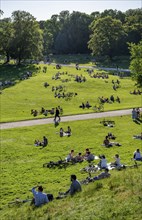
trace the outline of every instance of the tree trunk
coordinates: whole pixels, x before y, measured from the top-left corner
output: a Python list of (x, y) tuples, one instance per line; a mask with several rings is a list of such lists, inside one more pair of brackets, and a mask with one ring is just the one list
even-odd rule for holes
[(6, 60), (5, 64), (9, 63), (10, 59), (10, 56), (8, 52), (6, 52)]

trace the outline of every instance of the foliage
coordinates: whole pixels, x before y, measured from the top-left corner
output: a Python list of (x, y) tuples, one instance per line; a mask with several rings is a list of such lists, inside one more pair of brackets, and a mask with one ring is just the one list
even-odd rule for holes
[[(40, 59), (42, 54), (46, 58), (51, 54), (76, 54), (80, 53), (85, 54), (91, 51), (99, 54), (104, 54), (111, 57), (115, 55), (128, 55), (129, 52), (127, 42), (137, 43), (141, 40), (142, 26), (141, 22), (142, 16), (142, 9), (134, 9), (123, 12), (115, 10), (109, 9), (102, 12), (95, 11), (90, 15), (76, 11), (71, 12), (70, 14), (68, 10), (62, 11), (58, 14), (51, 15), (51, 19), (46, 20), (37, 22), (35, 18), (29, 13), (24, 11), (17, 11), (13, 12), (11, 18), (0, 20), (0, 31), (1, 32), (0, 39), (0, 48), (1, 54), (7, 55), (7, 62), (9, 62), (9, 57), (12, 56), (13, 58), (20, 59), (30, 58), (31, 59)], [(100, 22), (100, 21), (104, 21), (100, 25), (101, 29), (97, 27), (97, 34), (93, 32), (91, 36), (90, 25)], [(95, 46), (95, 41), (99, 43), (99, 47)], [(5, 42), (7, 42), (7, 48), (5, 48)], [(107, 27), (105, 27), (105, 22), (107, 22)], [(107, 33), (106, 29), (110, 31)], [(90, 36), (92, 40), (89, 41)], [(95, 39), (93, 41), (93, 35)], [(89, 49), (88, 46), (88, 41), (89, 43)], [(96, 36), (98, 35), (100, 39)], [(94, 50), (95, 47), (97, 51)]]
[(131, 56), (130, 69), (132, 73), (132, 79), (136, 81), (137, 84), (136, 85), (140, 88), (142, 88), (142, 42), (141, 40), (139, 44), (130, 44), (129, 43)]
[(108, 55), (111, 59), (114, 56), (118, 47), (118, 42), (119, 44), (120, 40), (124, 35), (125, 34), (123, 29), (122, 24), (119, 20), (115, 19), (113, 19), (109, 16), (106, 17), (97, 19), (97, 20), (92, 22), (90, 28), (91, 26), (92, 33), (90, 37), (90, 40), (88, 44), (89, 47), (95, 55), (96, 56)]
[(34, 58), (38, 58), (41, 56), (42, 48), (42, 33), (36, 20), (30, 13), (23, 11), (16, 11), (12, 13), (13, 26), (14, 30), (14, 34), (12, 52), (11, 56), (16, 59), (18, 59), (18, 63), (20, 63), (22, 59)]
[(7, 60), (5, 61), (8, 63), (10, 59), (10, 55), (12, 44), (12, 40), (14, 35), (14, 31), (12, 22), (10, 18), (4, 18), (6, 19), (2, 19), (0, 22), (0, 50), (1, 54), (6, 55)]

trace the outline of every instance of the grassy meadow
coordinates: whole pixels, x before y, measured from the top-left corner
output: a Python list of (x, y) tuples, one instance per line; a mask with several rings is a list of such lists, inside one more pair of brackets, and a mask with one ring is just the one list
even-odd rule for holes
[[(8, 87), (2, 89), (0, 94), (1, 98), (1, 122), (18, 121), (22, 120), (33, 119), (33, 115), (31, 115), (31, 109), (35, 109), (40, 112), (42, 106), (46, 109), (50, 109), (59, 105), (63, 108), (63, 115), (67, 115), (89, 113), (94, 112), (92, 108), (88, 109), (84, 109), (79, 108), (82, 102), (86, 103), (88, 101), (93, 107), (98, 103), (98, 97), (110, 98), (111, 95), (114, 95), (115, 100), (118, 95), (122, 103), (114, 102), (113, 104), (105, 103), (104, 107), (104, 111), (123, 109), (138, 107), (141, 105), (141, 95), (131, 95), (130, 92), (136, 89), (133, 81), (129, 78), (119, 79), (119, 77), (108, 73), (109, 77), (108, 79), (96, 78), (91, 78), (87, 72), (85, 67), (80, 70), (76, 70), (75, 65), (72, 67), (63, 66), (60, 70), (57, 70), (54, 65), (49, 65), (39, 64), (41, 65), (18, 66), (12, 65), (6, 66), (0, 65), (0, 81), (11, 80), (15, 85)], [(65, 88), (65, 94), (69, 92), (73, 93), (77, 93), (77, 95), (72, 97), (68, 100), (61, 98), (54, 97), (54, 92), (52, 92), (52, 86), (58, 86), (60, 85)], [(24, 80), (20, 80), (20, 77), (30, 70), (34, 75), (28, 79)], [(79, 83), (74, 80), (76, 75), (84, 76), (86, 78), (86, 82)], [(117, 78), (120, 82), (120, 87), (115, 91), (113, 88), (112, 79), (116, 82)], [(60, 75), (60, 79), (54, 81), (52, 78), (58, 71), (61, 73), (68, 73), (63, 75)], [(47, 68), (47, 73), (43, 73), (43, 68), (45, 65)], [(34, 118), (45, 118), (46, 117), (42, 115), (38, 115)], [(49, 86), (47, 88), (43, 87), (45, 82), (48, 82)], [(94, 70), (94, 73), (98, 72), (100, 73), (105, 71)], [(40, 66), (40, 72), (36, 69)], [(50, 113), (47, 117), (51, 117)], [(63, 81), (68, 80), (68, 83)]]
[[(1, 171), (0, 176), (1, 197), (0, 216), (0, 220), (96, 220), (140, 220), (142, 217), (142, 167), (125, 169), (121, 171), (114, 170), (110, 171), (111, 175), (109, 179), (100, 180), (90, 184), (82, 186), (82, 192), (74, 196), (59, 200), (54, 199), (52, 202), (39, 208), (30, 207), (30, 202), (18, 204), (8, 204), (18, 198), (23, 199), (32, 198), (31, 188), (40, 183), (44, 188), (44, 192), (51, 193), (56, 197), (59, 191), (64, 192), (70, 187), (70, 174), (76, 174), (78, 179), (83, 181), (88, 175), (79, 171), (89, 163), (85, 162), (70, 166), (65, 169), (51, 169), (43, 167), (43, 164), (50, 161), (57, 161), (61, 158), (63, 159), (67, 156), (71, 149), (74, 149), (75, 155), (80, 152), (85, 153), (85, 149), (89, 148), (94, 155), (105, 154), (108, 162), (112, 162), (115, 154), (118, 153), (121, 159), (121, 163), (131, 165), (135, 163), (131, 160), (134, 151), (138, 148), (142, 151), (142, 145), (140, 140), (133, 139), (133, 134), (141, 134), (141, 121), (138, 123), (133, 122), (130, 116), (109, 117), (115, 121), (115, 127), (105, 127), (99, 122), (103, 119), (95, 119), (83, 121), (62, 122), (56, 127), (52, 124), (33, 126), (11, 129), (1, 130), (1, 160), (0, 167)], [(1, 106), (0, 110), (1, 116), (1, 122), (7, 122), (41, 118), (54, 117), (50, 115), (46, 117), (42, 115), (35, 117), (31, 115), (31, 108), (40, 111), (42, 107), (49, 109), (60, 105), (63, 109), (63, 115), (68, 115), (88, 113), (94, 112), (92, 108), (84, 110), (78, 107), (83, 102), (89, 101), (92, 106), (98, 105), (98, 97), (102, 97), (108, 98), (112, 95), (120, 97), (121, 103), (115, 102), (112, 104), (106, 103), (104, 106), (104, 111), (133, 108), (141, 106), (141, 95), (131, 95), (130, 92), (136, 89), (135, 84), (130, 77), (121, 79), (117, 76), (110, 73), (108, 79), (91, 78), (86, 70), (88, 66), (95, 65), (90, 56), (71, 56), (51, 57), (52, 62), (59, 63), (63, 63), (66, 58), (68, 63), (74, 66), (64, 66), (59, 70), (56, 69), (54, 65), (45, 64), (20, 66), (12, 65), (4, 65), (0, 64), (0, 81), (3, 82), (9, 80), (14, 83), (12, 86), (1, 88), (0, 98)], [(69, 100), (61, 98), (54, 98), (54, 93), (51, 86), (64, 86), (65, 93), (70, 92), (77, 93), (77, 96), (73, 97)], [(117, 138), (115, 140), (123, 145), (118, 147), (105, 148), (101, 146), (104, 139), (108, 132), (112, 132)], [(115, 60), (111, 64), (107, 62), (97, 63), (100, 66), (113, 67), (117, 64), (119, 67), (128, 68), (129, 64), (129, 59), (121, 58)], [(42, 149), (34, 146), (34, 140), (37, 139), (41, 140), (44, 135), (48, 138), (49, 142), (48, 146)], [(61, 127), (66, 130), (68, 125), (72, 128), (72, 136), (60, 138), (58, 133)], [(86, 82), (78, 83), (74, 81), (76, 75), (85, 76), (87, 80)], [(112, 87), (112, 80), (116, 81), (118, 78), (120, 81), (120, 87), (115, 92)], [(28, 80), (19, 80), (28, 70), (34, 74)], [(61, 74), (59, 80), (53, 80), (52, 78), (58, 71), (66, 74)], [(75, 62), (87, 67), (76, 71)], [(45, 82), (50, 83), (47, 88), (43, 87)], [(45, 65), (47, 68), (47, 73), (42, 72)], [(100, 73), (105, 71), (94, 70), (94, 73), (98, 72)], [(93, 162), (97, 164), (99, 160)], [(100, 174), (97, 171), (96, 175)]]
[[(56, 127), (52, 124), (35, 126), (13, 129), (1, 130), (1, 206), (1, 220), (25, 220), (29, 219), (34, 220), (58, 219), (56, 220), (79, 219), (89, 220), (88, 219), (106, 220), (110, 219), (115, 220), (127, 219), (129, 220), (136, 219), (141, 219), (142, 215), (141, 202), (142, 204), (142, 189), (141, 185), (142, 177), (142, 166), (119, 171), (111, 170), (111, 178), (98, 181), (83, 186), (83, 191), (72, 198), (69, 197), (61, 200), (56, 200), (40, 208), (34, 208), (27, 203), (18, 205), (14, 204), (8, 205), (8, 203), (18, 198), (23, 199), (32, 198), (32, 194), (29, 190), (35, 185), (42, 184), (46, 193), (53, 193), (55, 198), (60, 190), (62, 192), (67, 190), (70, 184), (70, 174), (76, 174), (79, 180), (85, 179), (88, 175), (80, 173), (80, 169), (86, 166), (87, 162), (70, 166), (65, 169), (51, 169), (43, 167), (43, 164), (52, 160), (58, 161), (60, 155), (62, 159), (67, 156), (71, 149), (75, 149), (75, 155), (79, 152), (84, 153), (86, 148), (90, 148), (91, 152), (96, 155), (105, 154), (108, 162), (113, 161), (113, 157), (117, 152), (121, 158), (121, 163), (130, 165), (134, 163), (131, 159), (134, 151), (138, 148), (142, 151), (141, 140), (132, 139), (134, 134), (140, 134), (141, 130), (141, 124), (136, 123), (131, 120), (131, 116), (123, 116), (110, 118), (115, 121), (115, 128), (105, 127), (100, 123), (101, 119), (97, 119), (84, 121), (78, 121), (62, 123)], [(116, 141), (120, 142), (123, 146), (117, 147), (105, 148), (101, 145), (108, 132), (112, 132), (117, 137)], [(42, 149), (34, 146), (34, 139), (42, 139), (43, 135), (47, 136), (49, 141), (49, 145)], [(72, 136), (68, 137), (60, 137), (57, 133), (62, 126), (65, 130), (69, 124), (72, 130)], [(94, 163), (97, 164), (100, 160), (95, 160)]]

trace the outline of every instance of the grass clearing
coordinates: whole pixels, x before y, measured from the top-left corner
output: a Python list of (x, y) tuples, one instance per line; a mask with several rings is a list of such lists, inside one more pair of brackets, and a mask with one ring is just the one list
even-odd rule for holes
[[(70, 186), (70, 174), (75, 173), (79, 180), (86, 178), (87, 174), (81, 174), (79, 170), (87, 165), (87, 162), (70, 166), (66, 169), (50, 169), (42, 167), (43, 163), (51, 161), (57, 161), (60, 157), (65, 158), (71, 149), (75, 149), (75, 155), (79, 152), (84, 152), (88, 146), (95, 155), (101, 154), (105, 154), (108, 162), (113, 161), (113, 156), (117, 153), (120, 155), (122, 163), (129, 164), (133, 164), (130, 158), (137, 147), (142, 151), (141, 141), (133, 139), (133, 135), (141, 133), (141, 124), (137, 124), (132, 121), (130, 116), (112, 117), (116, 124), (114, 128), (105, 127), (100, 123), (101, 119), (97, 119), (84, 121), (78, 121), (62, 123), (55, 128), (53, 124), (3, 130), (1, 132), (1, 188), (1, 220), (12, 219), (70, 219), (71, 215), (73, 220), (78, 219), (105, 219), (137, 219), (142, 216), (141, 207), (142, 196), (141, 179), (142, 165), (137, 169), (129, 169), (121, 171), (111, 171), (111, 176), (109, 179), (101, 180), (83, 187), (83, 191), (72, 198), (68, 198), (61, 200), (55, 200), (49, 204), (44, 206), (39, 209), (34, 209), (27, 203), (18, 206), (12, 204), (9, 208), (7, 203), (18, 197), (24, 199), (28, 197), (32, 197), (30, 190), (32, 186), (38, 183), (42, 184), (47, 193), (52, 193), (56, 197), (59, 191), (64, 191)], [(123, 145), (120, 147), (104, 148), (101, 144), (108, 132), (112, 132), (117, 138), (116, 140)], [(49, 145), (43, 149), (38, 148), (33, 145), (35, 139), (42, 139), (43, 135), (47, 136), (49, 140)], [(60, 138), (56, 133), (62, 126), (65, 130), (69, 124), (72, 129), (72, 136)], [(94, 163), (98, 163), (97, 159)]]
[[(109, 75), (109, 79), (105, 80), (106, 79), (91, 78), (85, 70), (84, 68), (78, 71), (73, 67), (62, 67), (61, 72), (67, 72), (68, 74), (61, 75), (61, 79), (57, 80), (52, 80), (52, 78), (58, 71), (55, 66), (47, 65), (47, 73), (43, 73), (42, 70), (45, 65), (41, 64), (41, 71), (37, 73), (37, 66), (31, 66), (27, 67), (28, 69), (32, 67), (34, 73), (32, 77), (26, 80), (19, 81), (18, 78), (20, 75), (26, 73), (26, 67), (20, 67), (19, 66), (20, 70), (13, 66), (11, 71), (9, 66), (0, 68), (2, 82), (7, 79), (15, 81), (15, 85), (4, 89), (0, 95), (1, 97), (1, 122), (18, 121), (22, 120), (26, 120), (35, 118), (31, 114), (31, 109), (37, 109), (39, 112), (43, 106), (46, 109), (50, 109), (59, 105), (63, 108), (63, 115), (67, 115), (88, 113), (93, 112), (92, 108), (88, 109), (84, 109), (79, 108), (82, 102), (86, 103), (88, 101), (94, 107), (98, 102), (98, 97), (110, 98), (110, 96), (114, 94), (115, 100), (118, 95), (120, 97), (121, 103), (115, 102), (113, 104), (105, 103), (104, 107), (104, 111), (123, 109), (138, 107), (141, 105), (141, 95), (131, 95), (129, 92), (134, 90), (135, 86), (133, 81), (129, 78), (120, 79), (117, 76)], [(65, 93), (70, 92), (77, 93), (77, 96), (73, 97), (67, 101), (63, 98), (54, 98), (54, 92), (52, 92), (52, 86), (58, 86), (60, 85), (65, 86)], [(87, 80), (86, 82), (78, 83), (73, 80), (76, 74), (85, 76)], [(121, 87), (114, 91), (112, 87), (112, 80), (117, 81), (115, 80), (119, 79)], [(49, 87), (45, 88), (44, 85), (45, 81), (49, 83)], [(36, 118), (45, 118), (45, 115), (38, 115)], [(67, 82), (61, 82), (66, 79), (70, 80)], [(51, 115), (46, 116), (51, 118)], [(93, 71), (98, 72), (97, 69)]]

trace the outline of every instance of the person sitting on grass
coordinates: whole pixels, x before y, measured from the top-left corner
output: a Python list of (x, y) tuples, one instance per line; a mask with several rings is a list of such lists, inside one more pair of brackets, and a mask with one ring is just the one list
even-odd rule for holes
[(138, 161), (142, 161), (142, 157), (141, 153), (139, 149), (138, 149), (134, 152), (133, 159)]
[(48, 144), (48, 140), (46, 136), (43, 136), (43, 140), (41, 145), (44, 147), (46, 147)]
[(62, 193), (62, 195), (67, 196), (69, 193), (72, 197), (75, 193), (79, 192), (83, 191), (82, 190), (81, 184), (80, 183), (77, 179), (76, 175), (72, 174), (70, 178), (71, 178), (71, 182), (72, 182), (70, 186), (69, 190), (68, 190), (64, 193)]
[(115, 154), (115, 158), (114, 156), (115, 161), (111, 163), (111, 166), (114, 167), (118, 168), (121, 167), (120, 159), (119, 154)]
[(108, 136), (106, 136), (105, 140), (103, 142), (103, 146), (108, 147), (117, 146), (121, 146), (121, 144), (117, 142), (110, 142), (108, 138)]
[(112, 145), (109, 140), (108, 136), (106, 136), (103, 142), (103, 145), (106, 147), (111, 147)]
[(87, 101), (85, 106), (87, 107), (85, 108), (90, 108), (91, 106), (89, 102)]
[(105, 155), (100, 155), (102, 156), (98, 156), (100, 157), (100, 161), (98, 165), (99, 168), (100, 166), (100, 169), (106, 169), (107, 167), (107, 161)]
[[(47, 195), (44, 193), (43, 192), (43, 187), (41, 186), (36, 186), (31, 189), (33, 190), (31, 190), (34, 196), (33, 200), (31, 201), (31, 205), (33, 205), (33, 204), (38, 207), (49, 202)], [(38, 188), (38, 191), (34, 190), (37, 188)]]
[(64, 132), (63, 128), (60, 128), (60, 137), (63, 137), (64, 133)]
[(105, 168), (104, 172), (103, 172), (98, 175), (93, 177), (94, 178), (90, 177), (85, 178), (90, 182), (91, 182), (102, 179), (110, 177), (112, 175), (109, 173), (109, 169), (107, 168)]
[(82, 101), (82, 105), (78, 106), (83, 109), (85, 108), (85, 105)]
[(94, 160), (94, 156), (89, 150), (85, 158), (88, 162), (90, 162)]
[(68, 155), (66, 159), (67, 162), (74, 161), (75, 157), (74, 159), (74, 150), (71, 150), (71, 151)]
[(71, 136), (71, 129), (69, 125), (67, 128), (67, 131), (65, 133), (68, 135), (66, 136)]
[(89, 148), (86, 148), (85, 153), (83, 156), (85, 160), (88, 155), (89, 150), (90, 152)]
[(108, 135), (107, 135), (109, 139), (116, 139), (116, 138), (112, 133), (108, 133)]
[(140, 135), (134, 135), (133, 138), (142, 140), (142, 131)]
[(82, 153), (78, 153), (78, 154), (75, 158), (76, 162), (82, 162), (83, 160), (83, 158)]

